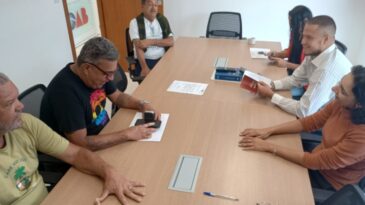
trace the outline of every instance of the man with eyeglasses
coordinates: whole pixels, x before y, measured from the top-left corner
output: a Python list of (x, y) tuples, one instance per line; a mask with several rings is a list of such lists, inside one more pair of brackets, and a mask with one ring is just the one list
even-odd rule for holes
[(134, 45), (134, 53), (137, 60), (137, 64), (133, 72), (134, 76), (146, 76), (150, 71), (157, 63), (164, 54), (165, 54), (166, 50), (174, 44), (173, 35), (167, 19), (167, 18), (158, 12), (158, 5), (157, 0), (142, 0), (142, 13), (135, 18), (131, 20), (129, 28), (129, 32), (130, 38)]
[(45, 184), (38, 170), (39, 162), (37, 156), (37, 151), (49, 154), (72, 165), (78, 170), (88, 174), (100, 177), (103, 181), (103, 188), (100, 197), (95, 200), (100, 203), (106, 199), (111, 194), (115, 195), (122, 204), (127, 204), (129, 198), (139, 203), (145, 194), (143, 189), (139, 189), (145, 185), (128, 179), (120, 173), (120, 171), (108, 164), (97, 155), (84, 148), (77, 146), (61, 137), (38, 119), (30, 115), (22, 112), (24, 106), (18, 99), (18, 90), (14, 83), (3, 73), (0, 72), (0, 183), (1, 187), (0, 204), (5, 205), (10, 204), (15, 205), (32, 204), (40, 204), (48, 194)]
[(153, 124), (145, 124), (106, 134), (99, 134), (110, 119), (105, 108), (107, 97), (119, 107), (128, 108), (143, 111), (154, 111), (156, 114), (156, 118), (160, 118), (160, 113), (153, 108), (147, 101), (137, 99), (127, 94), (120, 92), (113, 83), (114, 73), (118, 70), (117, 66), (119, 54), (113, 43), (102, 37), (95, 37), (86, 42), (79, 55), (76, 63), (70, 63), (57, 74), (50, 83), (46, 91), (42, 101), (40, 117), (45, 123), (58, 133), (78, 145), (93, 150), (99, 150), (127, 141), (144, 139), (149, 137), (156, 130), (153, 128), (148, 128)]

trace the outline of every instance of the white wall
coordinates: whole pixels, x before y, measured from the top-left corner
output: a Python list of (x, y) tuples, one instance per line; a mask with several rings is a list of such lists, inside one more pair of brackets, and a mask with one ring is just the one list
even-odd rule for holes
[[(223, 1), (213, 0), (164, 0), (164, 11), (169, 20), (173, 30), (177, 36), (204, 36), (210, 11), (226, 10), (242, 12), (243, 18), (243, 34), (247, 37), (255, 37), (260, 40), (282, 41), (283, 48), (287, 46), (289, 32), (287, 16), (288, 11), (296, 5), (303, 4), (311, 8), (314, 15), (325, 14), (331, 15), (335, 20), (338, 26), (337, 38), (345, 43), (349, 47), (348, 56), (353, 63), (365, 65), (365, 27), (363, 21), (365, 14), (362, 10), (365, 6), (365, 0), (288, 0), (272, 1), (258, 0), (254, 1), (244, 0), (227, 0)], [(61, 0), (0, 0), (0, 47), (0, 71), (5, 73), (16, 83), (20, 92), (37, 83), (43, 83), (47, 85), (54, 75), (67, 63), (73, 60), (68, 36), (63, 8)]]
[(210, 12), (215, 11), (231, 11), (240, 12), (242, 16), (243, 26), (243, 36), (248, 37), (255, 37), (259, 40), (281, 41), (283, 48), (287, 46), (289, 38), (288, 11), (295, 6), (300, 4), (309, 7), (315, 15), (327, 14), (333, 17), (337, 24), (338, 28), (336, 38), (344, 43), (348, 46), (348, 51), (347, 55), (353, 64), (361, 64), (365, 65), (365, 58), (359, 58), (358, 53), (364, 50), (365, 46), (360, 43), (365, 37), (365, 28), (364, 24), (365, 14), (364, 10), (365, 6), (365, 0), (282, 0), (278, 1), (258, 0), (254, 1), (250, 0), (198, 0), (164, 0), (164, 11), (169, 20), (174, 33), (178, 36), (205, 36), (206, 28)]
[(33, 85), (39, 83), (43, 83), (47, 85), (54, 75), (69, 62), (73, 61), (66, 24), (62, 0), (0, 0), (0, 25), (1, 29), (0, 34), (0, 57), (1, 61), (0, 66), (0, 71), (8, 75), (17, 86), (20, 92)]
[(360, 63), (357, 64), (363, 64), (361, 65), (365, 66), (365, 32), (363, 35), (362, 43), (358, 45), (360, 45), (360, 48), (357, 59), (359, 59), (356, 61)]

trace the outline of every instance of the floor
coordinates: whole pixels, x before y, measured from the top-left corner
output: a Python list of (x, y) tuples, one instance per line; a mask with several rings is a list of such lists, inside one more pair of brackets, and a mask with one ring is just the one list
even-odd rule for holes
[(138, 87), (138, 83), (136, 82), (134, 82), (130, 79), (129, 74), (127, 71), (126, 74), (128, 80), (128, 84), (127, 88), (124, 93), (131, 94), (132, 94), (137, 87)]

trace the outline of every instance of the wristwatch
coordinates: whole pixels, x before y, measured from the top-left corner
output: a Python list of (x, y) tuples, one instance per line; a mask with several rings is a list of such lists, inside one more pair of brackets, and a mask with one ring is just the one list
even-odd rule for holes
[(140, 99), (139, 104), (142, 111), (144, 108), (145, 103), (146, 104), (150, 104), (150, 102), (146, 100), (141, 100)]
[(275, 90), (275, 85), (272, 80), (270, 84), (272, 90)]
[(144, 106), (142, 105), (146, 104), (149, 104), (150, 102), (146, 100), (140, 100), (140, 105)]

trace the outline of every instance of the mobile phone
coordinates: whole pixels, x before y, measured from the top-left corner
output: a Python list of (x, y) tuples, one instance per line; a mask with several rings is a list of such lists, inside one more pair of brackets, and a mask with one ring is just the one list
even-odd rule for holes
[(151, 128), (159, 128), (161, 125), (161, 121), (159, 120), (155, 120), (155, 113), (152, 111), (147, 111), (143, 113), (143, 119), (137, 119), (137, 122), (136, 120), (135, 126), (144, 124), (154, 122), (154, 125), (148, 126)]
[(155, 121), (155, 113), (152, 111), (146, 111), (145, 113), (144, 111), (143, 118), (146, 123), (153, 122)]

